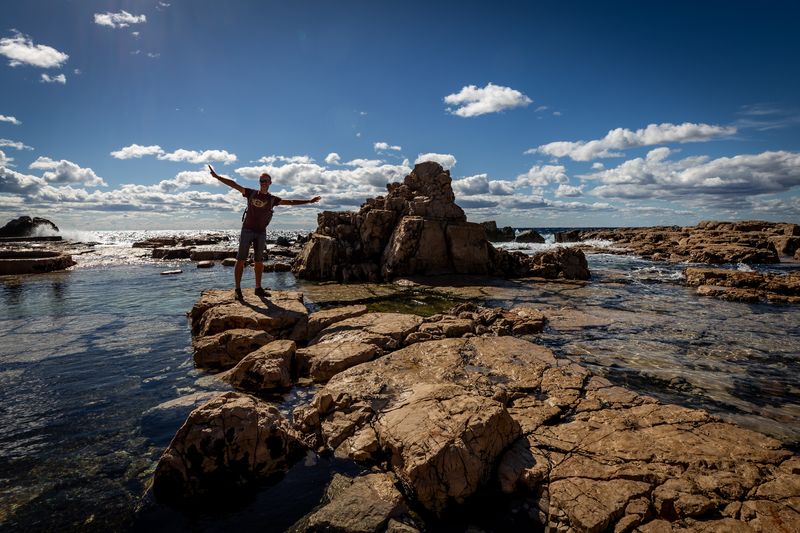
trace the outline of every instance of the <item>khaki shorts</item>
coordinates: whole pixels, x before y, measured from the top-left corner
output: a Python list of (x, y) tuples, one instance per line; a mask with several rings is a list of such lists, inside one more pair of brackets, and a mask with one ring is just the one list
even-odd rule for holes
[(259, 232), (243, 228), (241, 231), (240, 237), (239, 248), (237, 254), (237, 260), (246, 260), (248, 256), (249, 248), (252, 242), (254, 249), (254, 262), (264, 262), (264, 252), (266, 244), (266, 232)]

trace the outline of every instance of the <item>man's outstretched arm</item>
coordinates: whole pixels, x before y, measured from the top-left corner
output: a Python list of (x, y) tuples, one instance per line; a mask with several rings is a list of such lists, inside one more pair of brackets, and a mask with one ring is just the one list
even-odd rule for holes
[(297, 200), (281, 199), (278, 205), (302, 205), (314, 203), (319, 202), (321, 198), (319, 195), (313, 198), (306, 200)]
[(208, 167), (212, 176), (223, 183), (235, 189), (244, 194), (244, 188), (233, 180), (222, 176), (218, 175), (209, 164)]

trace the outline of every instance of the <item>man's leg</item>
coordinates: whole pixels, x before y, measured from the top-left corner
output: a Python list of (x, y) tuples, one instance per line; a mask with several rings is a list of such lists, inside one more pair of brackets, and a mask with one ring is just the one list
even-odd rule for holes
[(234, 272), (235, 282), (235, 289), (241, 289), (241, 281), (246, 261), (237, 259), (235, 266)]
[(255, 261), (254, 264), (255, 280), (255, 284), (256, 288), (262, 288), (262, 274), (264, 266), (263, 261)]
[(241, 230), (239, 246), (236, 259), (237, 259), (234, 271), (235, 285), (235, 297), (242, 300), (241, 286), (241, 282), (245, 265), (249, 251), (250, 244), (253, 239), (253, 232), (245, 229)]

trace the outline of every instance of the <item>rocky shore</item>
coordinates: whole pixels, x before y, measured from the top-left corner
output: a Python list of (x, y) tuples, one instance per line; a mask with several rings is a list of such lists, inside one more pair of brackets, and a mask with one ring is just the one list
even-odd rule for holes
[[(13, 275), (42, 273), (63, 270), (76, 264), (68, 250), (65, 250), (60, 236), (53, 234), (59, 232), (59, 228), (52, 222), (46, 219), (37, 217), (22, 216), (7, 223), (0, 230), (0, 275)], [(40, 235), (45, 231), (49, 235)]]
[[(533, 307), (487, 308), (471, 301), (434, 316), (371, 312), (361, 303), (309, 312), (302, 292), (276, 291), (262, 300), (246, 290), (244, 302), (236, 302), (231, 291), (205, 291), (190, 312), (197, 365), (224, 371), (219, 376), (234, 387), (193, 411), (162, 457), (155, 472), (152, 491), (161, 501), (194, 501), (234, 489), (241, 490), (281, 473), (308, 453), (331, 454), (363, 465), (363, 473), (353, 478), (337, 475), (332, 479), (322, 502), (295, 525), (294, 531), (425, 531), (427, 522), (471, 503), (482, 491), (493, 490), (518, 502), (515, 513), (557, 531), (794, 531), (800, 528), (800, 458), (770, 437), (718, 420), (705, 412), (662, 403), (613, 384), (577, 364), (556, 358), (548, 348), (535, 343), (548, 318)], [(268, 400), (273, 393), (320, 383), (311, 401), (300, 405), (287, 418)]]

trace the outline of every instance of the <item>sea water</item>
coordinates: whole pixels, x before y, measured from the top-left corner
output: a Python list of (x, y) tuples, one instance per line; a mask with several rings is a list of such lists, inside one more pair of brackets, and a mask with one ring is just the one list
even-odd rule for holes
[[(193, 366), (190, 329), (186, 313), (204, 289), (232, 287), (232, 268), (199, 269), (189, 261), (151, 261), (148, 249), (132, 249), (132, 241), (176, 232), (93, 232), (71, 237), (98, 243), (93, 253), (77, 256), (78, 265), (67, 272), (0, 279), (0, 530), (220, 530), (234, 528), (282, 531), (315, 505), (333, 471), (356, 473), (359, 466), (312, 455), (296, 464), (278, 485), (267, 483), (247, 499), (219, 510), (185, 510), (160, 507), (142, 500), (159, 457), (192, 408), (229, 386)], [(665, 401), (706, 409), (723, 418), (771, 435), (793, 448), (800, 439), (800, 310), (799, 306), (737, 303), (699, 297), (679, 283), (684, 265), (671, 265), (608, 253), (588, 254), (593, 280), (588, 285), (545, 283), (513, 301), (494, 300), (495, 305), (527, 304), (551, 310), (571, 309), (608, 319), (598, 325), (558, 334), (549, 328), (536, 341), (614, 381)], [(296, 287), (292, 273), (264, 273), (264, 285), (281, 289)], [(543, 245), (508, 243), (500, 246), (530, 253), (555, 246), (552, 230), (540, 230), (548, 241)], [(280, 404), (285, 411), (311, 397), (314, 389), (296, 389)], [(729, 266), (733, 268), (767, 268), (780, 271), (797, 266)], [(162, 271), (179, 268), (183, 274), (162, 277)], [(245, 273), (245, 286), (252, 285), (252, 271)], [(597, 241), (596, 245), (613, 250), (613, 243)]]

